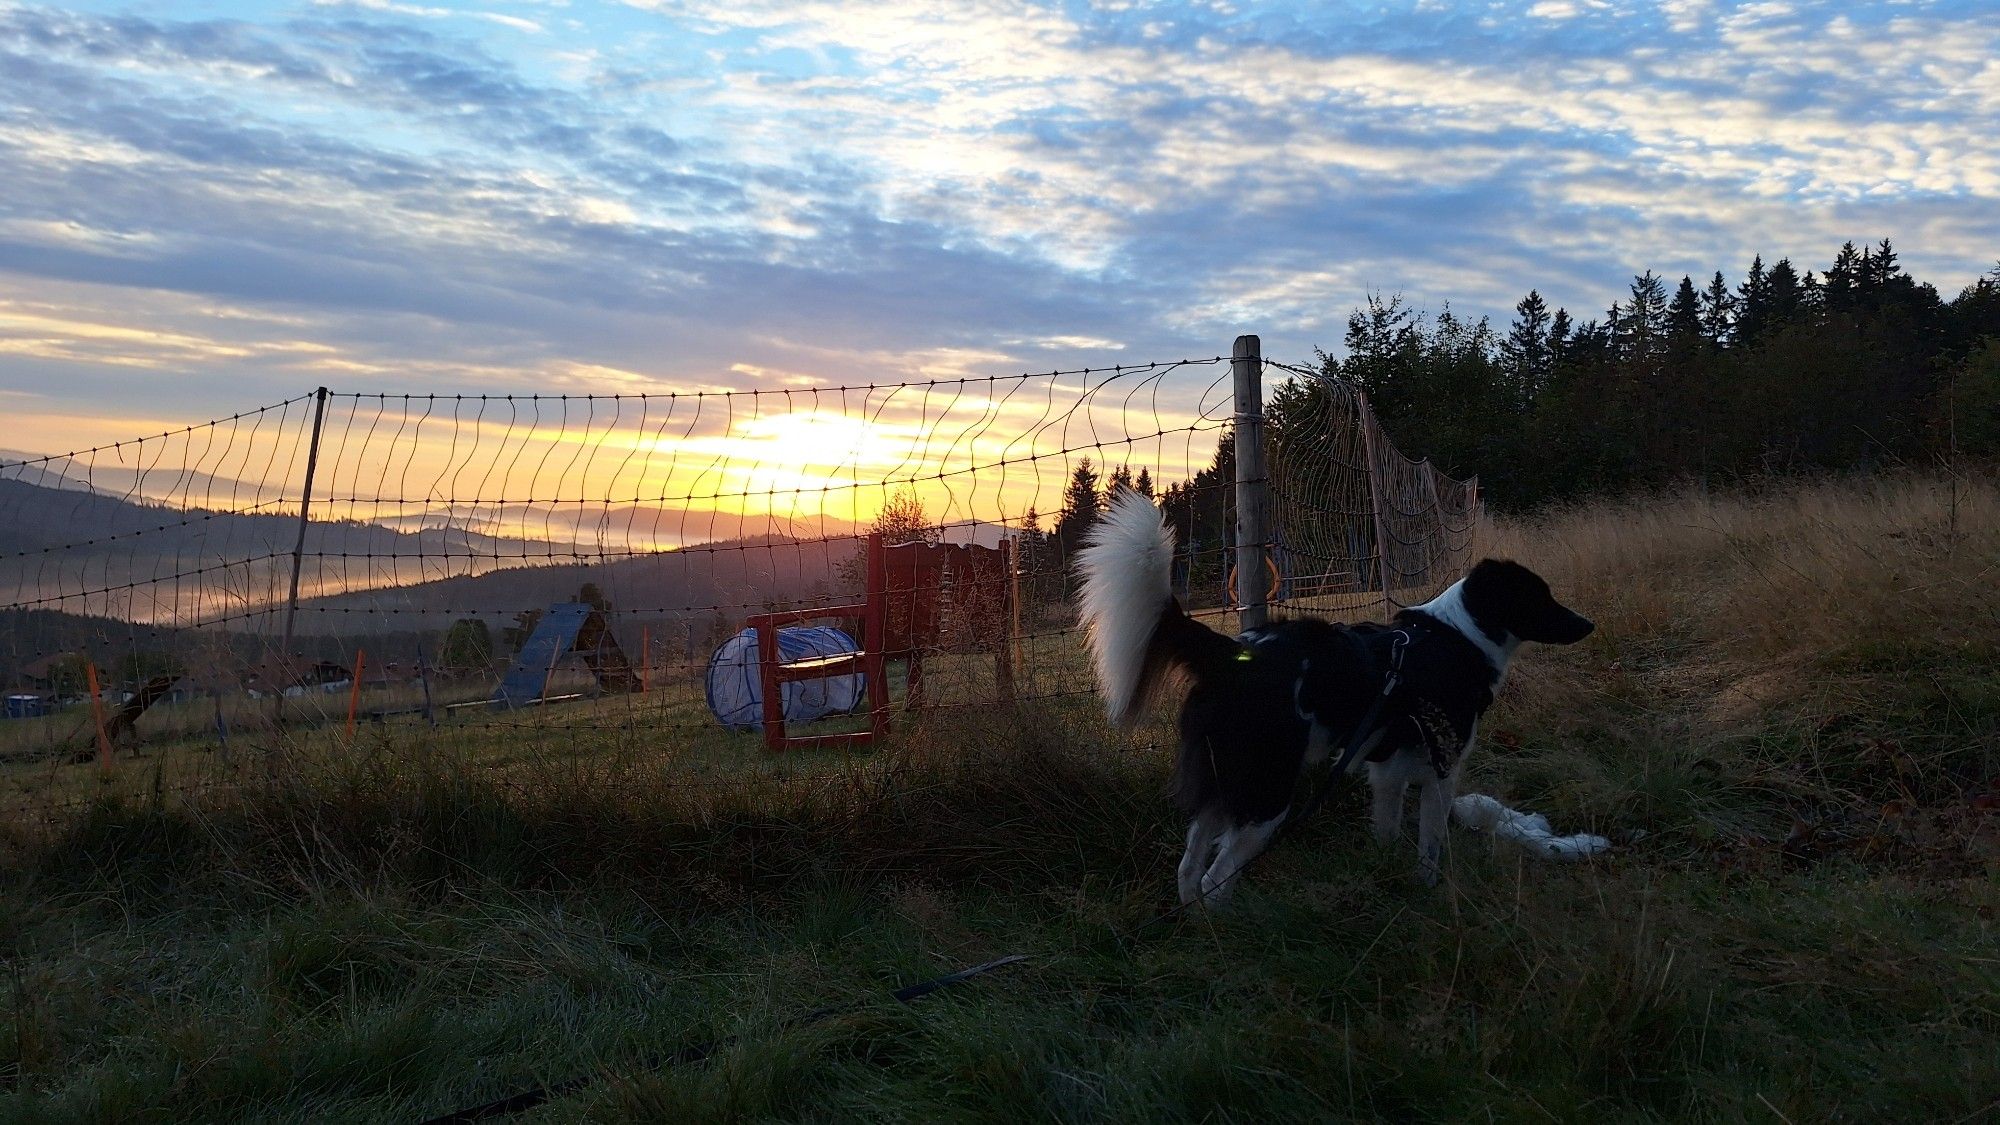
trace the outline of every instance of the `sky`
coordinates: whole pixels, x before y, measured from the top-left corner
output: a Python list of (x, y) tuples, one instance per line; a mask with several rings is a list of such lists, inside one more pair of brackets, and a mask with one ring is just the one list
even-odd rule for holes
[(0, 0), (0, 448), (51, 452), (168, 429), (312, 390), (509, 394), (805, 388), (1101, 366), (1225, 353), (1237, 333), (1260, 333), (1266, 355), (1302, 362), (1338, 346), (1347, 314), (1373, 291), (1504, 323), (1530, 286), (1582, 316), (1600, 315), (1640, 269), (1739, 279), (1754, 253), (1820, 268), (1844, 240), (1895, 240), (1905, 267), (1949, 296), (2000, 260), (2000, 7), (1987, 0), (1871, 3), (1537, 0), (1484, 3), (853, 3), (633, 0), (11, 3)]

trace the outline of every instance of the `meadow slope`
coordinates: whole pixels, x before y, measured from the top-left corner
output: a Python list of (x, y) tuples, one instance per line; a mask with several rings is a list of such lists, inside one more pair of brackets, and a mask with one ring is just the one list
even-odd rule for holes
[[(1599, 862), (1552, 866), (1458, 831), (1439, 888), (1415, 880), (1412, 848), (1369, 845), (1359, 797), (1330, 808), (1251, 874), (1232, 908), (1125, 936), (1169, 902), (1181, 826), (1164, 799), (1166, 721), (1128, 737), (1107, 731), (1087, 698), (931, 715), (864, 760), (717, 773), (718, 754), (761, 762), (750, 738), (721, 749), (692, 715), (642, 739), (549, 732), (502, 747), (381, 732), (352, 747), (302, 737), (276, 779), (192, 803), (114, 800), (58, 824), (0, 827), (0, 1120), (411, 1120), (579, 1074), (595, 1081), (527, 1115), (529, 1120), (1098, 1121), (1429, 1120), (1973, 1121), (2000, 1111), (2000, 497), (1990, 483), (1899, 477), (1585, 506), (1491, 529), (1484, 546), (1533, 564), (1600, 627), (1585, 644), (1519, 661), (1472, 768), (1469, 785), (1618, 844)], [(904, 1008), (886, 989), (1017, 951), (1027, 962)], [(718, 1034), (739, 1037), (706, 1062), (662, 1067), (647, 1061)], [(855, 1011), (798, 1028), (787, 1017), (849, 1001)]]

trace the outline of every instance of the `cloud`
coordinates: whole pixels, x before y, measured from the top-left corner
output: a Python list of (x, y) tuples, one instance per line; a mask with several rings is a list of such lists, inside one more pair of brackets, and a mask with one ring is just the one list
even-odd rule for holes
[(316, 6), (331, 8), (349, 8), (370, 12), (430, 19), (442, 19), (463, 17), (483, 20), (524, 32), (542, 33), (545, 29), (541, 23), (521, 17), (489, 11), (466, 11), (392, 2), (388, 0), (312, 0)]
[(1814, 2), (1732, 5), (1676, 0), (1648, 9), (1579, 0), (1240, 9), (1195, 3), (1068, 7), (999, 2), (484, 4), (473, 10), (390, 0), (340, 0), (282, 18), (188, 19), (0, 8), (0, 278), (0, 393), (37, 392), (73, 415), (86, 400), (156, 414), (170, 384), (178, 409), (224, 411), (327, 381), (419, 390), (834, 386), (1215, 354), (1239, 331), (1262, 331), (1268, 352), (1299, 358), (1337, 344), (1346, 314), (1373, 288), (1501, 318), (1530, 286), (1588, 316), (1620, 294), (1625, 273), (1739, 271), (1753, 252), (1820, 263), (1843, 239), (1897, 238), (1909, 268), (1949, 290), (1990, 265), (2000, 238), (2000, 18), (1986, 5), (1946, 0), (1864, 9)]

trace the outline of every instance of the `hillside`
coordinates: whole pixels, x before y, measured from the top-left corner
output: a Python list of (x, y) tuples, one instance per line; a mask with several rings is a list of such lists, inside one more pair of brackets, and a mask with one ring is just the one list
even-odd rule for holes
[[(299, 540), (296, 514), (228, 512), (141, 502), (77, 487), (54, 487), (0, 476), (0, 604), (31, 604), (75, 594), (55, 608), (79, 613), (184, 623), (270, 601), (289, 574), (289, 555)], [(546, 556), (565, 546), (539, 541), (501, 538), (452, 528), (401, 531), (368, 522), (318, 520), (310, 523), (304, 546), (325, 581), (414, 581), (443, 574), (493, 568), (501, 558)], [(154, 590), (126, 591), (133, 585), (167, 584), (169, 601), (162, 605)]]
[[(631, 620), (721, 616), (733, 619), (770, 605), (822, 602), (858, 587), (850, 571), (861, 550), (860, 532), (824, 538), (769, 534), (701, 542), (683, 549), (569, 562), (561, 552), (550, 553), (533, 566), (507, 565), (487, 572), (395, 586), (385, 585), (304, 600), (301, 607), (308, 612), (486, 616), (507, 616), (569, 597), (585, 582), (595, 583)], [(942, 530), (943, 540), (995, 546), (1009, 531), (1001, 525), (967, 522)]]
[[(341, 518), (337, 508), (319, 511), (306, 530), (302, 589), (318, 608), (468, 609), (507, 615), (570, 595), (583, 580), (633, 591), (632, 603), (658, 607), (661, 613), (799, 598), (832, 573), (826, 544), (794, 541), (795, 520), (662, 509), (517, 508), (444, 521), (443, 514), (372, 521)], [(248, 611), (281, 598), (290, 578), (289, 556), (299, 540), (296, 514), (218, 511), (132, 500), (53, 475), (40, 483), (0, 476), (0, 604), (176, 626)], [(553, 537), (508, 537), (467, 529), (467, 523), (539, 526)], [(704, 537), (681, 558), (648, 546), (669, 533)], [(852, 523), (814, 520), (811, 537), (853, 533)], [(508, 572), (483, 585), (465, 581), (495, 570)], [(392, 589), (376, 596), (353, 592)]]
[(517, 613), (572, 599), (583, 584), (593, 582), (620, 611), (625, 622), (722, 617), (733, 623), (765, 606), (827, 600), (849, 584), (840, 568), (860, 550), (855, 540), (806, 540), (768, 539), (701, 545), (693, 548), (604, 561), (502, 567), (477, 575), (446, 578), (408, 585), (379, 587), (302, 601), (301, 614), (323, 616), (331, 623), (352, 615), (386, 614), (447, 624), (452, 617), (478, 617), (494, 622), (510, 621)]
[[(511, 625), (520, 613), (573, 599), (585, 584), (594, 584), (621, 612), (613, 625), (625, 646), (636, 646), (641, 627), (667, 625), (654, 633), (663, 655), (704, 656), (716, 639), (741, 627), (743, 617), (768, 605), (827, 603), (849, 584), (840, 569), (859, 550), (852, 540), (798, 542), (767, 538), (601, 562), (504, 566), (481, 573), (302, 599), (293, 647), (298, 652), (339, 659), (359, 646), (386, 658), (412, 660), (420, 650), (435, 653), (444, 631), (458, 618), (478, 618), (497, 628)], [(270, 612), (234, 618), (220, 627), (177, 626), (168, 621), (137, 624), (127, 618), (43, 609), (0, 609), (0, 686), (26, 687), (16, 674), (49, 656), (86, 651), (109, 668), (128, 655), (171, 656), (190, 667), (241, 670), (269, 656), (282, 620), (282, 605), (274, 601)], [(54, 573), (72, 582), (79, 571), (57, 567)], [(307, 590), (315, 571), (309, 560)]]

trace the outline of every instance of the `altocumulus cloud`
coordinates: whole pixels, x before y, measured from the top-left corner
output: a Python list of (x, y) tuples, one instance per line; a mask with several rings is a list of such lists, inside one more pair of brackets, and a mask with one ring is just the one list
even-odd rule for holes
[(1215, 353), (1237, 331), (1261, 331), (1273, 355), (1337, 345), (1345, 314), (1373, 288), (1500, 318), (1528, 286), (1592, 315), (1634, 270), (1740, 272), (1753, 251), (1819, 262), (1843, 239), (1895, 238), (1921, 277), (1962, 285), (2000, 254), (2000, 16), (1988, 3), (1663, 3), (1645, 8), (1580, 0), (1349, 5), (676, 2), (454, 4), (335, 0), (282, 4), (0, 6), (0, 393), (16, 417), (43, 417), (52, 441), (285, 396), (323, 381), (351, 389), (527, 391), (766, 386), (933, 377)]

